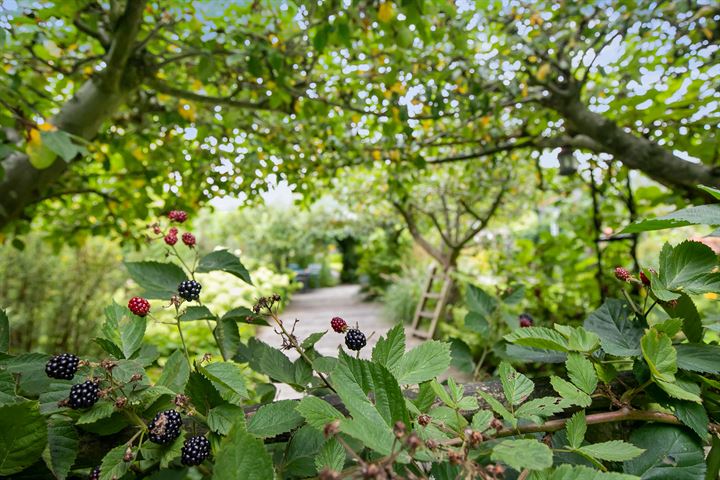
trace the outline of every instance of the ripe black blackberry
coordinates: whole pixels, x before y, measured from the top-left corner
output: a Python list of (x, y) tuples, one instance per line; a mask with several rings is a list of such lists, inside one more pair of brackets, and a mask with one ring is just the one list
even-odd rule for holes
[(99, 387), (97, 383), (88, 379), (87, 381), (72, 386), (70, 390), (68, 401), (68, 405), (73, 409), (89, 408), (93, 406), (98, 400)]
[(345, 343), (347, 347), (351, 350), (358, 351), (363, 348), (366, 344), (366, 338), (364, 334), (360, 330), (356, 329), (351, 329), (347, 331), (345, 338)]
[(182, 420), (180, 414), (174, 410), (167, 410), (157, 414), (154, 418), (148, 425), (148, 437), (150, 441), (159, 444), (167, 444), (173, 441), (180, 435), (180, 431), (182, 424)]
[(90, 474), (88, 478), (88, 480), (99, 480), (100, 478), (100, 468), (101, 467), (97, 466), (95, 467), (94, 467)]
[(47, 376), (52, 378), (69, 380), (72, 379), (77, 371), (79, 363), (79, 358), (72, 354), (64, 353), (52, 357), (47, 363), (45, 369)]
[(181, 450), (181, 460), (182, 464), (189, 466), (199, 465), (210, 455), (210, 442), (203, 436), (195, 436), (186, 440)]
[(186, 280), (181, 282), (178, 286), (178, 293), (180, 297), (188, 301), (197, 300), (199, 299), (199, 295), (202, 287), (199, 283), (193, 280)]

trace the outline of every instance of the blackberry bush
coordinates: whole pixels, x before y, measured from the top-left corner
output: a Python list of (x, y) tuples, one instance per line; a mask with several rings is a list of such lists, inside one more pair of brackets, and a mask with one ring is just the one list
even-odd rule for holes
[(179, 413), (175, 410), (166, 410), (157, 414), (147, 426), (148, 432), (148, 437), (151, 442), (159, 444), (166, 444), (171, 442), (179, 436), (182, 425), (182, 419)]
[(48, 377), (58, 379), (71, 380), (77, 371), (79, 363), (79, 358), (73, 354), (68, 353), (64, 353), (52, 357), (47, 363), (45, 367), (45, 371)]
[(90, 380), (88, 380), (82, 383), (74, 385), (71, 387), (68, 399), (68, 405), (73, 409), (82, 409), (92, 407), (98, 400), (99, 386), (97, 382)]
[(203, 436), (193, 436), (185, 441), (181, 451), (181, 460), (182, 464), (189, 466), (199, 465), (201, 463), (210, 455), (210, 443), (208, 439)]
[(186, 280), (181, 282), (178, 286), (178, 295), (182, 298), (188, 301), (199, 300), (199, 296), (202, 286), (197, 282), (193, 280)]

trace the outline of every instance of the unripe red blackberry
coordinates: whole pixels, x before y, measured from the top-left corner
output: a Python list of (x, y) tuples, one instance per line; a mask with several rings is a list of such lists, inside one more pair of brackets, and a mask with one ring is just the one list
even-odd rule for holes
[(167, 245), (172, 246), (176, 244), (177, 242), (177, 236), (169, 233), (164, 237), (164, 241)]
[(45, 369), (47, 376), (52, 378), (68, 380), (72, 379), (77, 371), (79, 363), (78, 357), (72, 354), (64, 353), (52, 357), (47, 363)]
[(148, 300), (144, 298), (140, 297), (132, 297), (128, 303), (128, 307), (132, 313), (138, 316), (143, 317), (147, 315), (150, 309), (150, 304)]
[(632, 277), (630, 273), (627, 269), (617, 266), (614, 271), (615, 277), (619, 280), (626, 282)]
[(196, 243), (196, 239), (194, 235), (190, 232), (186, 232), (182, 234), (182, 240), (185, 245), (189, 247), (193, 247)]
[(344, 333), (347, 329), (348, 328), (347, 324), (343, 318), (339, 317), (335, 317), (331, 319), (331, 326), (334, 331), (338, 333)]
[(186, 440), (181, 450), (181, 463), (188, 466), (200, 465), (210, 454), (210, 442), (203, 436), (195, 436)]
[(527, 313), (522, 313), (522, 314), (518, 316), (519, 324), (520, 328), (525, 328), (529, 327), (533, 325), (533, 320), (531, 316)]
[(159, 444), (167, 444), (173, 441), (180, 435), (180, 431), (182, 424), (182, 419), (179, 413), (174, 410), (167, 410), (157, 414), (148, 425), (148, 437), (151, 442)]
[(168, 231), (169, 234), (174, 235), (176, 236), (178, 233), (178, 228), (176, 227), (170, 227)]
[(181, 210), (173, 210), (168, 213), (168, 218), (173, 221), (175, 221), (179, 223), (182, 223), (186, 221), (188, 216), (186, 212)]
[(364, 334), (360, 330), (356, 329), (351, 329), (347, 331), (345, 338), (345, 343), (347, 347), (351, 350), (358, 351), (363, 348), (366, 344), (366, 338)]
[(640, 279), (644, 286), (649, 287), (651, 283), (649, 278), (642, 270), (639, 275)]
[(68, 405), (73, 409), (79, 409), (92, 407), (98, 400), (99, 385), (96, 382), (89, 380), (79, 384), (73, 385), (70, 390), (68, 401)]
[(88, 478), (88, 480), (99, 480), (101, 471), (99, 466), (95, 466), (92, 470)]
[(187, 301), (198, 300), (199, 296), (202, 286), (197, 282), (193, 280), (186, 280), (181, 282), (178, 286), (178, 295)]

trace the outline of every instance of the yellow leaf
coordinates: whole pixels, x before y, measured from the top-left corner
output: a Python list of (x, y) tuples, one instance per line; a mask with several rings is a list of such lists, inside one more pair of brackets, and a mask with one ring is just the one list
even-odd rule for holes
[(351, 118), (352, 122), (357, 124), (358, 123), (360, 122), (361, 118), (362, 117), (358, 114), (353, 114)]
[(26, 152), (28, 156), (28, 159), (32, 166), (39, 170), (40, 170), (50, 167), (54, 162), (56, 157), (55, 153), (43, 144), (40, 130), (36, 129), (32, 129), (30, 132), (29, 139), (26, 146)]
[(521, 94), (522, 92), (522, 97), (524, 98), (528, 96), (528, 86), (525, 84), (523, 84)]
[(705, 26), (702, 30), (704, 34), (708, 40), (712, 40), (713, 38), (713, 34), (711, 30), (706, 27)]
[(528, 57), (528, 61), (531, 63), (535, 63), (537, 61), (537, 57), (534, 55), (532, 55)]
[(460, 93), (462, 95), (466, 94), (468, 90), (467, 85), (463, 84), (462, 85), (458, 85), (458, 89), (457, 87), (458, 93)]
[(181, 102), (178, 106), (178, 112), (182, 118), (191, 122), (195, 120), (196, 116), (196, 108), (193, 102)]
[(715, 300), (718, 298), (718, 294), (711, 292), (707, 292), (709, 293), (705, 293), (704, 296), (705, 298), (711, 300)]
[(372, 153), (372, 158), (377, 161), (379, 161), (382, 157), (382, 156), (379, 150), (373, 150)]
[(394, 16), (394, 11), (392, 2), (388, 1), (380, 4), (378, 12), (378, 18), (381, 22), (386, 23), (390, 22)]
[[(39, 124), (38, 127), (39, 130), (48, 132), (51, 131), (56, 131), (57, 129), (56, 127), (48, 122), (44, 122), (46, 123)], [(32, 137), (32, 131), (31, 133), (31, 139)]]
[(390, 157), (391, 159), (396, 161), (400, 159), (400, 152), (397, 150), (392, 150), (390, 153)]
[(549, 63), (544, 63), (538, 70), (536, 74), (537, 79), (541, 81), (544, 81), (547, 77), (550, 72), (551, 67)]
[(391, 86), (390, 91), (402, 94), (405, 92), (405, 85), (400, 82), (397, 82)]
[(480, 118), (480, 122), (483, 127), (487, 127), (490, 121), (490, 116), (484, 116)]

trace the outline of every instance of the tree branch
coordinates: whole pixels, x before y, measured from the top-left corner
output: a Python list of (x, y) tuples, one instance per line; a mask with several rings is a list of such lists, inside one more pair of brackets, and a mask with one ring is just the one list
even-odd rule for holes
[(108, 54), (107, 62), (107, 67), (103, 74), (103, 85), (111, 91), (116, 92), (120, 90), (120, 86), (123, 79), (125, 68), (131, 56), (134, 52), (134, 46), (136, 38), (139, 32), (146, 0), (128, 0), (126, 7), (124, 12), (118, 21), (117, 26)]
[(473, 159), (488, 156), (497, 153), (533, 146), (534, 144), (532, 139), (523, 141), (508, 143), (499, 145), (468, 153), (454, 156), (433, 159), (429, 159), (425, 162), (433, 164), (440, 164)]
[(490, 207), (483, 217), (478, 217), (475, 213), (470, 211), (463, 203), (464, 208), (475, 217), (479, 219), (480, 225), (472, 230), (459, 242), (458, 248), (462, 248), (464, 246), (481, 231), (486, 227), (489, 221), (494, 215), (502, 202), (502, 199), (506, 191), (507, 178), (502, 181), (502, 186)]
[(259, 110), (276, 111), (286, 113), (285, 109), (270, 107), (267, 101), (259, 102), (254, 102), (243, 100), (233, 99), (234, 93), (229, 96), (212, 96), (204, 95), (170, 86), (154, 78), (146, 80), (149, 85), (159, 92), (179, 98), (215, 105), (221, 105), (254, 110)]
[(417, 243), (430, 255), (442, 265), (444, 264), (445, 260), (441, 252), (437, 249), (426, 239), (420, 233), (414, 218), (411, 212), (398, 202), (393, 201), (392, 204), (398, 211), (406, 222), (409, 231)]
[(73, 25), (81, 32), (95, 39), (107, 50), (111, 44), (111, 40), (105, 31), (97, 30), (94, 29), (84, 22), (80, 17), (76, 17), (73, 21)]

